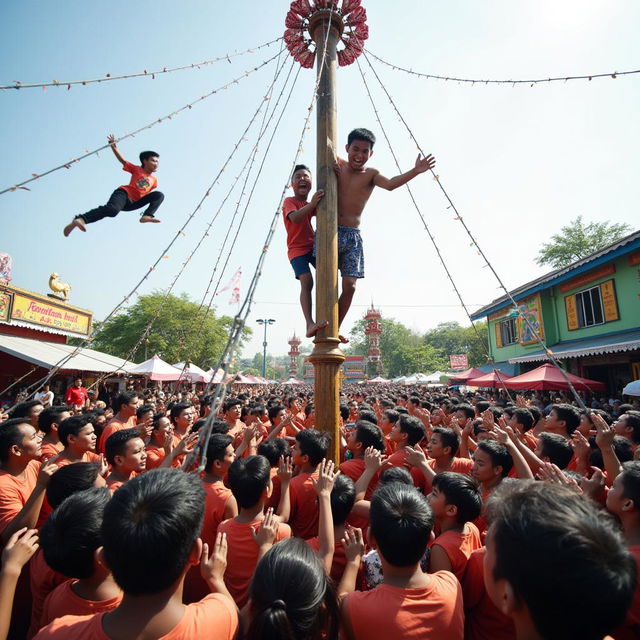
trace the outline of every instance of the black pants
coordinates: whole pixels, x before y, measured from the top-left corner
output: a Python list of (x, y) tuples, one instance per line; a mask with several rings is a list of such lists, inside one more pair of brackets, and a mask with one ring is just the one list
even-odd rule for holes
[(149, 193), (140, 199), (134, 202), (129, 200), (127, 192), (123, 189), (118, 188), (111, 195), (106, 205), (96, 208), (76, 217), (83, 219), (85, 223), (92, 223), (100, 220), (106, 217), (116, 217), (120, 211), (129, 211), (139, 209), (149, 205), (143, 215), (153, 217), (165, 197), (161, 192), (155, 191)]

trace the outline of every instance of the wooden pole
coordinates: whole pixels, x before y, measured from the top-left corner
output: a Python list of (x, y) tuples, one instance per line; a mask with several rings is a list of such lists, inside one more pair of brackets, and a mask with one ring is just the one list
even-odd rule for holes
[(310, 19), (309, 31), (317, 46), (316, 62), (319, 79), (317, 107), (317, 165), (316, 180), (318, 189), (323, 189), (325, 193), (317, 208), (316, 250), (316, 322), (329, 322), (327, 328), (320, 331), (314, 341), (315, 346), (309, 359), (314, 364), (315, 380), (314, 397), (317, 428), (331, 434), (330, 458), (338, 465), (340, 461), (340, 429), (339, 400), (340, 388), (339, 369), (345, 358), (339, 347), (338, 330), (338, 277), (337, 226), (338, 208), (337, 178), (333, 169), (337, 139), (337, 108), (336, 91), (337, 45), (344, 29), (342, 18), (338, 14), (325, 10), (316, 12)]

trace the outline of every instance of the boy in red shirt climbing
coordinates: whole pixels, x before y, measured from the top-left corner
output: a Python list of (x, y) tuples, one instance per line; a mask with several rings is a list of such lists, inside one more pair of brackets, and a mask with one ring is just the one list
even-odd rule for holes
[(312, 300), (313, 278), (310, 267), (315, 267), (315, 259), (313, 255), (314, 239), (314, 231), (310, 221), (312, 216), (316, 215), (316, 206), (325, 194), (323, 190), (316, 191), (307, 203), (307, 198), (311, 190), (312, 182), (310, 169), (305, 165), (295, 165), (291, 183), (295, 197), (287, 197), (283, 203), (283, 213), (287, 239), (288, 256), (296, 277), (301, 283), (300, 302), (306, 323), (306, 337), (313, 337), (318, 331), (329, 323), (316, 323), (313, 318), (312, 311)]
[(100, 206), (74, 218), (64, 229), (64, 237), (68, 236), (76, 227), (86, 233), (86, 225), (108, 217), (116, 217), (120, 211), (130, 211), (148, 206), (140, 218), (140, 223), (157, 223), (161, 222), (154, 215), (164, 199), (164, 195), (158, 191), (153, 191), (157, 186), (157, 180), (153, 173), (157, 172), (159, 161), (159, 154), (153, 151), (144, 151), (139, 155), (141, 166), (131, 164), (121, 155), (116, 144), (115, 137), (112, 133), (108, 138), (109, 145), (117, 159), (123, 166), (123, 170), (132, 174), (130, 183), (119, 187), (112, 193), (106, 205)]

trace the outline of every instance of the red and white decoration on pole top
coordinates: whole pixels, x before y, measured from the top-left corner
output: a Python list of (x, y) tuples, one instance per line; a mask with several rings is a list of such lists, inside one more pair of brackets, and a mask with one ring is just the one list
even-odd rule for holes
[(284, 41), (291, 55), (305, 68), (313, 68), (316, 55), (315, 45), (309, 33), (309, 19), (315, 14), (321, 11), (332, 11), (341, 17), (347, 29), (340, 38), (345, 47), (337, 52), (338, 65), (345, 66), (352, 64), (362, 53), (364, 49), (364, 42), (369, 36), (366, 11), (361, 5), (361, 0), (343, 0), (339, 8), (340, 0), (294, 0), (291, 4), (285, 20), (286, 30), (284, 34)]

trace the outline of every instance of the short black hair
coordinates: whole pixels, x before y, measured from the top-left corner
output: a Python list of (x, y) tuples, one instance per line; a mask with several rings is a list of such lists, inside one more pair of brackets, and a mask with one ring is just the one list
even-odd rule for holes
[(300, 449), (302, 455), (307, 455), (309, 459), (309, 463), (313, 466), (317, 466), (327, 455), (329, 444), (329, 437), (326, 433), (313, 429), (303, 429), (297, 433), (295, 437)]
[(233, 397), (226, 399), (223, 405), (223, 412), (226, 412), (225, 413), (235, 406), (242, 406), (242, 402), (239, 398)]
[(268, 416), (271, 421), (273, 421), (277, 416), (279, 412), (285, 410), (285, 407), (281, 404), (278, 403), (271, 406), (268, 410)]
[(65, 412), (69, 412), (70, 408), (65, 405), (57, 405), (46, 408), (39, 414), (38, 421), (38, 428), (45, 434), (50, 434), (52, 424), (59, 423), (60, 416)]
[(476, 402), (475, 408), (475, 411), (479, 414), (483, 413), (483, 412), (491, 407), (491, 403), (485, 400), (484, 400)]
[(269, 462), (271, 467), (277, 467), (279, 463), (280, 457), (290, 457), (290, 448), (288, 442), (283, 438), (274, 438), (274, 439), (261, 442), (257, 450), (258, 455), (264, 456)]
[(378, 486), (394, 482), (398, 482), (412, 487), (414, 486), (413, 479), (409, 471), (406, 467), (397, 466), (393, 466), (384, 470), (380, 475), (379, 484)]
[(562, 435), (546, 432), (542, 432), (539, 436), (539, 440), (541, 444), (541, 456), (549, 458), (550, 462), (556, 465), (561, 469), (565, 469), (568, 465), (573, 457), (573, 449), (567, 440)]
[(171, 408), (169, 416), (172, 423), (175, 424), (175, 421), (180, 415), (183, 411), (194, 406), (191, 402), (182, 402), (174, 404)]
[(455, 407), (455, 411), (462, 411), (467, 419), (471, 419), (475, 418), (476, 412), (474, 407), (469, 404), (463, 403)]
[(226, 434), (213, 433), (210, 436), (206, 452), (206, 471), (211, 471), (213, 464), (216, 460), (222, 460), (224, 457), (227, 449), (233, 442), (233, 437)]
[(622, 491), (622, 495), (626, 498), (633, 500), (635, 509), (640, 511), (640, 461), (630, 461), (623, 463), (621, 477)]
[(38, 400), (31, 400), (18, 403), (10, 412), (11, 418), (28, 418), (33, 407), (40, 405), (43, 406), (42, 401)]
[(640, 444), (640, 412), (631, 410), (629, 410), (622, 414), (621, 414), (619, 419), (624, 419), (627, 426), (632, 428), (632, 433), (631, 440), (636, 444)]
[(355, 140), (369, 142), (372, 150), (374, 146), (376, 141), (375, 135), (369, 130), (365, 128), (356, 128), (351, 131), (348, 135), (347, 144), (349, 147)]
[(265, 457), (258, 455), (242, 458), (237, 458), (229, 468), (227, 478), (227, 482), (240, 508), (250, 508), (256, 505), (265, 489), (269, 486), (271, 465)]
[(115, 457), (124, 455), (129, 441), (137, 438), (141, 438), (140, 433), (137, 429), (122, 429), (111, 434), (105, 441), (105, 456), (109, 464), (113, 467), (115, 466)]
[[(612, 445), (616, 456), (621, 463), (633, 460), (634, 454), (632, 443), (626, 437), (617, 435), (614, 436)], [(604, 462), (602, 452), (599, 448), (596, 448), (591, 451), (589, 464), (604, 470)]]
[(92, 488), (100, 471), (99, 463), (81, 462), (61, 466), (51, 478), (46, 490), (46, 495), (47, 501), (51, 507), (55, 509), (68, 497), (74, 493)]
[(344, 474), (339, 474), (335, 480), (330, 496), (332, 516), (334, 526), (338, 526), (345, 523), (354, 505), (356, 496), (355, 485), (352, 479)]
[(150, 412), (154, 412), (155, 410), (153, 406), (149, 404), (142, 404), (136, 411), (136, 415), (137, 419), (140, 419), (145, 413)]
[(391, 483), (378, 488), (373, 495), (370, 508), (370, 525), (371, 533), (377, 543), (379, 552), (392, 566), (407, 567), (419, 562), (425, 551), (433, 528), (434, 518), (433, 513), (424, 496), (411, 487), (398, 483)]
[(306, 171), (311, 175), (312, 173), (310, 169), (307, 165), (303, 164), (296, 164), (294, 168), (291, 176), (291, 180), (297, 172), (301, 170), (305, 170)]
[(134, 595), (157, 594), (176, 582), (184, 570), (193, 546), (199, 535), (202, 527), (205, 492), (198, 476), (176, 469), (162, 468), (151, 470), (130, 480), (116, 491), (105, 509), (102, 527), (102, 535), (105, 558), (116, 582), (125, 593)]
[(29, 421), (23, 417), (18, 418), (12, 418), (0, 423), (0, 461), (4, 462), (9, 459), (9, 452), (12, 446), (19, 445), (22, 443), (23, 435), (18, 427), (23, 424), (26, 425), (31, 426)]
[(160, 157), (158, 153), (154, 151), (148, 150), (140, 153), (139, 156), (140, 164), (143, 165), (144, 161), (151, 158), (156, 157)]
[(119, 393), (116, 398), (114, 402), (114, 407), (113, 407), (116, 412), (119, 412), (122, 406), (127, 405), (135, 398), (139, 397), (138, 393), (134, 391), (125, 391)]
[(527, 432), (533, 427), (534, 423), (534, 416), (528, 408), (523, 407), (519, 407), (514, 410), (512, 414), (518, 424), (521, 425), (523, 432)]
[(90, 424), (92, 425), (92, 416), (88, 414), (83, 414), (79, 415), (74, 415), (67, 418), (60, 423), (58, 427), (58, 438), (65, 448), (68, 444), (68, 440), (69, 436), (77, 436), (84, 428)]
[(378, 421), (375, 412), (371, 410), (364, 409), (358, 411), (358, 419), (361, 420), (367, 421), (377, 426)]
[(467, 475), (453, 472), (444, 472), (435, 475), (432, 482), (432, 487), (442, 493), (445, 497), (446, 503), (457, 507), (457, 515), (456, 519), (459, 524), (463, 524), (474, 520), (480, 516), (482, 505), (482, 496), (478, 486), (477, 482)]
[(435, 427), (432, 432), (432, 436), (437, 434), (439, 436), (443, 447), (450, 447), (451, 451), (450, 456), (455, 457), (458, 452), (460, 444), (460, 439), (453, 429), (446, 427)]
[(400, 415), (397, 410), (391, 409), (386, 409), (383, 413), (383, 414), (387, 419), (389, 423), (394, 424), (399, 420), (400, 416)]
[(340, 414), (341, 418), (345, 421), (348, 420), (348, 419), (350, 415), (350, 411), (348, 405), (342, 404), (340, 404), (339, 409)]
[(413, 446), (419, 443), (426, 435), (426, 431), (422, 422), (417, 418), (407, 415), (401, 415), (398, 422), (399, 428), (401, 432), (407, 434), (407, 442), (409, 446)]
[(46, 562), (55, 571), (69, 577), (81, 579), (91, 577), (94, 572), (94, 556), (96, 549), (102, 546), (101, 529), (104, 510), (110, 498), (110, 491), (105, 487), (89, 489), (75, 493), (64, 500), (46, 520), (40, 532), (40, 540)]
[(553, 404), (550, 410), (555, 410), (558, 419), (565, 422), (567, 433), (572, 434), (575, 429), (579, 426), (580, 420), (580, 414), (576, 408), (568, 404)]
[(507, 476), (513, 466), (513, 460), (506, 447), (494, 440), (483, 440), (477, 444), (477, 450), (481, 450), (491, 458), (493, 468), (494, 467), (502, 466), (502, 471), (501, 473), (503, 478)]
[(356, 440), (361, 443), (365, 451), (368, 447), (372, 447), (382, 453), (384, 453), (386, 449), (383, 433), (377, 424), (361, 419), (355, 424), (356, 434)]
[(538, 634), (548, 640), (559, 640), (567, 638), (600, 639), (624, 621), (636, 587), (635, 563), (610, 518), (573, 491), (564, 487), (532, 481), (519, 481), (492, 506), (493, 518), (489, 533), (495, 549), (494, 580), (506, 580), (513, 590), (515, 598), (525, 604)]

